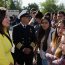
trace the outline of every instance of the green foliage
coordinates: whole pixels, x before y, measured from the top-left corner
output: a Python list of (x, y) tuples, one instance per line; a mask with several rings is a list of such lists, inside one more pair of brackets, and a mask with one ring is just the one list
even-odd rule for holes
[(0, 0), (0, 7), (3, 7), (4, 5), (4, 1), (2, 0)]
[(58, 7), (57, 2), (57, 0), (46, 0), (45, 2), (41, 3), (41, 10), (43, 13), (50, 12), (56, 12), (62, 9), (63, 11), (64, 9), (64, 5), (59, 5)]
[(13, 1), (14, 0), (10, 0), (10, 2), (9, 9), (14, 10), (16, 9), (16, 7)]
[(0, 0), (0, 6), (3, 6), (7, 8), (7, 9), (16, 10), (21, 10), (21, 6), (19, 1), (17, 0), (16, 3), (12, 0)]
[(23, 7), (23, 9), (26, 9), (30, 12), (31, 9), (34, 8), (37, 10), (39, 10), (39, 8), (37, 4), (35, 3), (31, 3), (33, 4), (28, 4), (28, 6), (27, 7)]
[(17, 1), (16, 8), (16, 9), (21, 10), (21, 6), (20, 2)]
[(42, 11), (43, 13), (50, 12), (56, 12), (57, 10), (57, 5), (55, 3), (57, 2), (54, 0), (46, 0), (46, 2), (41, 3), (42, 8), (43, 6)]
[(9, 7), (11, 2), (9, 1), (11, 0), (7, 0), (6, 3), (6, 8), (9, 9), (11, 7)]
[(60, 10), (64, 11), (65, 9), (65, 8), (64, 4), (60, 4), (58, 7), (58, 10)]

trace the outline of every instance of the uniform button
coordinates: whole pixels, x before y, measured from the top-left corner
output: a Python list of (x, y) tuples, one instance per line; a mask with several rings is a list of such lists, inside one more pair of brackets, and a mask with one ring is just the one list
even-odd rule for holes
[(32, 32), (32, 29), (30, 27), (30, 32)]
[(24, 39), (23, 37), (22, 39)]
[(32, 38), (29, 37), (28, 39), (30, 40)]
[(30, 41), (29, 42), (30, 44)]
[(21, 42), (24, 43), (24, 41)]

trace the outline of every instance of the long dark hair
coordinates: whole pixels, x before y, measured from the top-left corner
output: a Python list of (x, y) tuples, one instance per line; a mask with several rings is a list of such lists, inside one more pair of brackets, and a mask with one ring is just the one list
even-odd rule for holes
[[(6, 15), (6, 9), (4, 8), (3, 10), (1, 7), (0, 12), (0, 34), (4, 35), (8, 38), (11, 43), (12, 43), (12, 42), (9, 36), (5, 33), (4, 28), (2, 24), (3, 21)], [(7, 32), (9, 35), (9, 29), (8, 27)]]
[(0, 34), (4, 34), (4, 32), (2, 22), (4, 19), (6, 14), (6, 10), (1, 10), (0, 8)]
[(49, 26), (47, 30), (44, 30), (41, 26), (39, 32), (38, 39), (39, 47), (41, 42), (41, 41), (44, 35), (45, 37), (45, 38), (43, 42), (43, 50), (46, 51), (47, 49), (47, 42), (49, 34), (51, 28), (51, 24), (50, 19), (49, 19), (45, 17), (44, 16), (43, 21), (45, 19), (49, 22)]

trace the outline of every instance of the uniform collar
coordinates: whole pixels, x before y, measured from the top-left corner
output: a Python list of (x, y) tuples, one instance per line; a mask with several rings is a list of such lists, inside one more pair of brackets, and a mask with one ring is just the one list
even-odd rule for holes
[(23, 27), (26, 27), (28, 25), (25, 25), (21, 22), (20, 22)]

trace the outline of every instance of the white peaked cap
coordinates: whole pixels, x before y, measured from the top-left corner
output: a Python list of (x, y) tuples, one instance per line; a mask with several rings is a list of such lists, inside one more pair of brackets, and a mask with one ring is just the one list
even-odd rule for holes
[(22, 17), (22, 15), (27, 13), (27, 10), (23, 10), (18, 16), (18, 18), (19, 20), (21, 15)]

